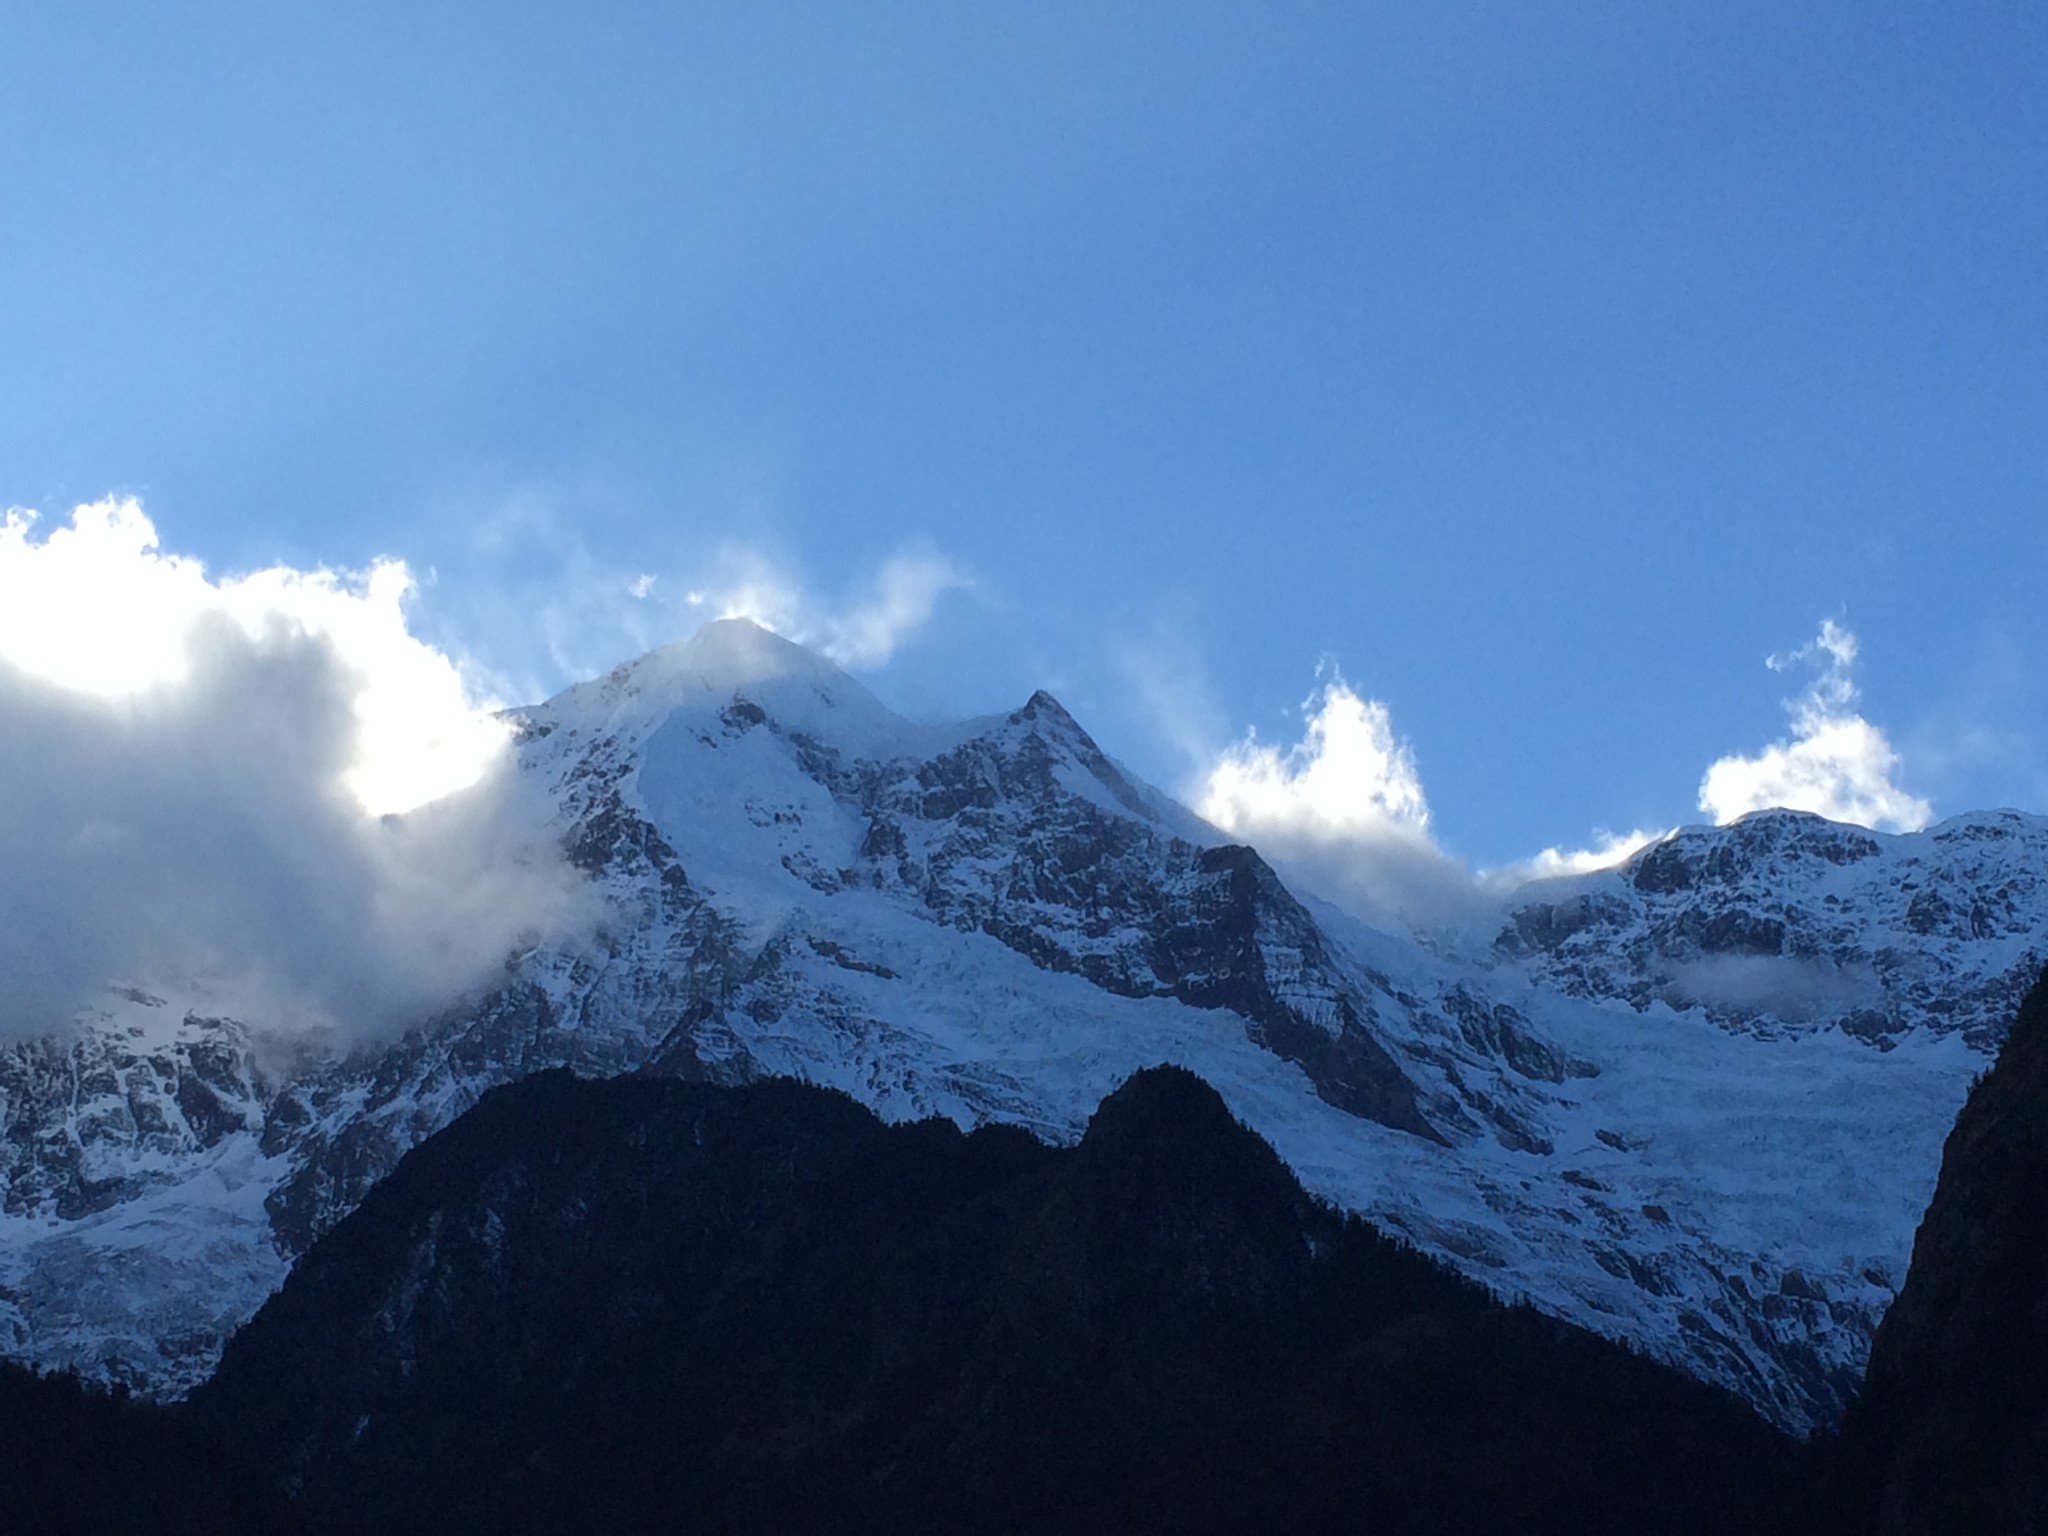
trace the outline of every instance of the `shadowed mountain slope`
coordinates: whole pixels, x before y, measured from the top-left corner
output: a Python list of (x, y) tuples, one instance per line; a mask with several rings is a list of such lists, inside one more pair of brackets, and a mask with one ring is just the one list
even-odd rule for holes
[(226, 1442), (159, 1406), (89, 1387), (71, 1375), (43, 1375), (0, 1361), (0, 1531), (15, 1536), (198, 1536), (269, 1536), (286, 1531), (287, 1505)]
[(1812, 1475), (1783, 1529), (1839, 1536), (2019, 1536), (2048, 1530), (2048, 975), (2025, 1000), (1994, 1068), (1975, 1086), (1946, 1144), (1937, 1191), (1919, 1231), (1906, 1284), (1877, 1335), (1864, 1394), (1852, 1404), (1840, 1438), (1814, 1447)]
[(944, 1120), (886, 1126), (844, 1095), (778, 1080), (738, 1088), (642, 1076), (591, 1083), (554, 1071), (499, 1089), (409, 1155), (297, 1267), (284, 1288), (233, 1341), (190, 1411), (255, 1454), (290, 1488), (306, 1531), (1180, 1531), (1623, 1532), (1720, 1530), (1788, 1444), (1731, 1398), (1551, 1318), (1501, 1306), (1445, 1269), (1309, 1198), (1278, 1158), (1191, 1072), (1141, 1071), (1102, 1104), (1077, 1147), (1051, 1148), (1004, 1126), (964, 1134)]

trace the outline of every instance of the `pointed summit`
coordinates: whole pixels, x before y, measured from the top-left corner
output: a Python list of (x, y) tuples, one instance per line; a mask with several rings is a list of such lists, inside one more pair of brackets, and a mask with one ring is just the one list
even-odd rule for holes
[(1060, 702), (1048, 691), (1041, 689), (1034, 692), (1030, 698), (1017, 712), (1018, 718), (1033, 721), (1044, 720), (1053, 724), (1061, 724), (1078, 729), (1078, 724)]
[(656, 649), (597, 678), (575, 685), (525, 714), (538, 725), (569, 727), (639, 740), (672, 716), (714, 716), (738, 701), (785, 732), (814, 736), (859, 755), (871, 755), (918, 733), (918, 729), (885, 707), (864, 685), (824, 657), (750, 619), (736, 618), (708, 622), (689, 638)]
[(748, 618), (727, 618), (706, 623), (686, 640), (666, 645), (613, 670), (603, 681), (605, 687), (650, 692), (662, 691), (681, 696), (695, 689), (722, 695), (787, 680), (815, 687), (842, 688), (866, 694), (866, 690), (826, 658)]

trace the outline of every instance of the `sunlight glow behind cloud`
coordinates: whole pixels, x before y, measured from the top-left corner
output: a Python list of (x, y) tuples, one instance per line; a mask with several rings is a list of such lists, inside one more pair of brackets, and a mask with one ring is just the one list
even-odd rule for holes
[(568, 936), (595, 914), (516, 770), (506, 729), (467, 699), (451, 661), (406, 631), (406, 568), (385, 562), (361, 577), (277, 568), (214, 582), (196, 561), (159, 551), (154, 526), (132, 500), (87, 505), (39, 544), (30, 513), (11, 512), (0, 526), (0, 967), (10, 984), (0, 1003), (0, 1036), (57, 1029), (114, 983), (146, 986), (266, 1028), (331, 1027), (347, 1036), (402, 1027), (489, 981), (511, 951), (546, 931)]
[(0, 521), (0, 660), (61, 688), (107, 699), (128, 698), (188, 681), (198, 631), (210, 618), (225, 617), (255, 642), (302, 636), (330, 642), (352, 677), (356, 741), (344, 781), (371, 814), (399, 814), (476, 782), (506, 745), (506, 727), (467, 697), (461, 675), (448, 657), (410, 635), (403, 608), (415, 585), (404, 563), (380, 560), (365, 574), (277, 567), (212, 582), (198, 561), (160, 551), (156, 529), (136, 501), (110, 499), (82, 506), (39, 543), (31, 538), (36, 514), (15, 508)]
[(1638, 829), (1619, 834), (1605, 830), (1597, 831), (1590, 846), (1569, 850), (1556, 846), (1547, 847), (1532, 857), (1480, 872), (1479, 881), (1485, 888), (1506, 892), (1531, 881), (1591, 873), (1618, 865), (1643, 848), (1662, 839), (1669, 832)]
[(1774, 672), (1812, 664), (1819, 671), (1803, 695), (1786, 703), (1793, 725), (1791, 739), (1775, 742), (1754, 756), (1730, 755), (1712, 764), (1701, 781), (1698, 807), (1723, 825), (1754, 810), (1778, 807), (1814, 812), (1827, 818), (1890, 831), (1918, 831), (1934, 819), (1930, 802), (1910, 794), (1895, 782), (1902, 761), (1884, 732), (1859, 714), (1860, 695), (1852, 676), (1858, 645), (1854, 634), (1831, 620), (1824, 622), (1814, 642), (1787, 656), (1767, 659)]

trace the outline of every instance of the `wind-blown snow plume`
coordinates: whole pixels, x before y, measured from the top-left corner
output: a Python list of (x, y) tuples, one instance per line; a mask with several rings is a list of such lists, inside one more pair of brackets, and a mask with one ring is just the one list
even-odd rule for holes
[(886, 562), (863, 595), (839, 610), (820, 602), (758, 555), (736, 555), (737, 578), (728, 585), (688, 594), (688, 603), (721, 619), (746, 618), (788, 639), (813, 648), (845, 668), (863, 670), (886, 665), (898, 647), (929, 620), (941, 594), (969, 586), (968, 580), (951, 561), (931, 550), (901, 552)]
[(58, 1026), (112, 982), (207, 995), (210, 1004), (259, 1024), (377, 1028), (403, 1022), (483, 981), (527, 932), (576, 921), (583, 891), (518, 795), (506, 727), (465, 697), (455, 664), (408, 633), (402, 606), (412, 583), (403, 565), (383, 562), (364, 575), (277, 568), (215, 582), (197, 561), (158, 551), (155, 528), (132, 500), (90, 504), (38, 543), (32, 514), (11, 511), (0, 525), (0, 987), (0, 1031), (19, 1034)]
[(1567, 850), (1553, 845), (1531, 857), (1482, 871), (1478, 879), (1483, 888), (1505, 895), (1529, 881), (1590, 873), (1622, 863), (1634, 853), (1667, 835), (1667, 831), (1647, 831), (1639, 828), (1626, 833), (1599, 830), (1588, 847)]
[(1215, 743), (1229, 735), (1229, 725), (1215, 700), (1190, 633), (1193, 626), (1182, 620), (1158, 622), (1149, 636), (1116, 645), (1113, 651), (1118, 680), (1125, 696), (1159, 739), (1179, 752), (1191, 764), (1213, 770), (1217, 762)]
[(1802, 696), (1786, 702), (1793, 724), (1791, 739), (1775, 742), (1753, 757), (1734, 755), (1715, 761), (1700, 782), (1699, 809), (1724, 824), (1755, 810), (1777, 807), (1809, 811), (1836, 820), (1891, 831), (1917, 831), (1934, 819), (1931, 804), (1896, 785), (1901, 760), (1883, 731), (1858, 713), (1860, 697), (1852, 676), (1858, 645), (1854, 634), (1831, 620), (1823, 623), (1815, 641), (1788, 656), (1768, 658), (1767, 664), (1776, 672), (1807, 664), (1817, 665), (1818, 674)]
[(1475, 896), (1467, 873), (1436, 846), (1429, 833), (1430, 812), (1412, 750), (1395, 735), (1387, 705), (1362, 697), (1331, 669), (1331, 677), (1303, 703), (1304, 738), (1286, 750), (1260, 743), (1252, 733), (1226, 750), (1210, 769), (1194, 805), (1211, 824), (1256, 846), (1321, 893), (1372, 918), (1399, 917), (1428, 924), (1448, 923), (1463, 915)]
[(415, 628), (458, 648), (475, 687), (529, 704), (635, 656), (688, 636), (710, 619), (747, 618), (852, 670), (880, 669), (917, 636), (947, 592), (972, 588), (971, 576), (926, 541), (912, 539), (875, 568), (838, 562), (829, 586), (807, 578), (804, 563), (776, 553), (777, 546), (722, 536), (696, 519), (680, 517), (648, 530), (627, 550), (591, 541), (589, 529), (606, 521), (606, 499), (576, 488), (533, 486), (459, 507), (465, 538), (439, 565), (445, 580), (432, 584), (413, 616)]

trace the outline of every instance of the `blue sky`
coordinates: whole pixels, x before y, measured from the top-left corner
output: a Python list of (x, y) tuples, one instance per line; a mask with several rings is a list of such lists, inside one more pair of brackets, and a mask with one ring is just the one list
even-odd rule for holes
[[(1854, 679), (1830, 706), (1883, 732), (1896, 784), (1943, 814), (1998, 803), (2048, 811), (2048, 16), (2032, 5), (937, 6), (88, 4), (0, 7), (0, 500), (55, 520), (109, 491), (140, 497), (164, 544), (221, 572), (404, 560), (424, 579), (411, 622), (509, 696), (557, 687), (749, 598), (785, 628), (837, 643), (884, 698), (913, 715), (988, 713), (1050, 686), (1114, 753), (1166, 787), (1194, 794), (1244, 732), (1286, 748), (1327, 659), (1406, 746), (1439, 845), (1475, 867), (1701, 817), (1701, 775), (1796, 730), (1784, 701)], [(1857, 638), (1852, 673), (1815, 640), (1825, 620)]]

